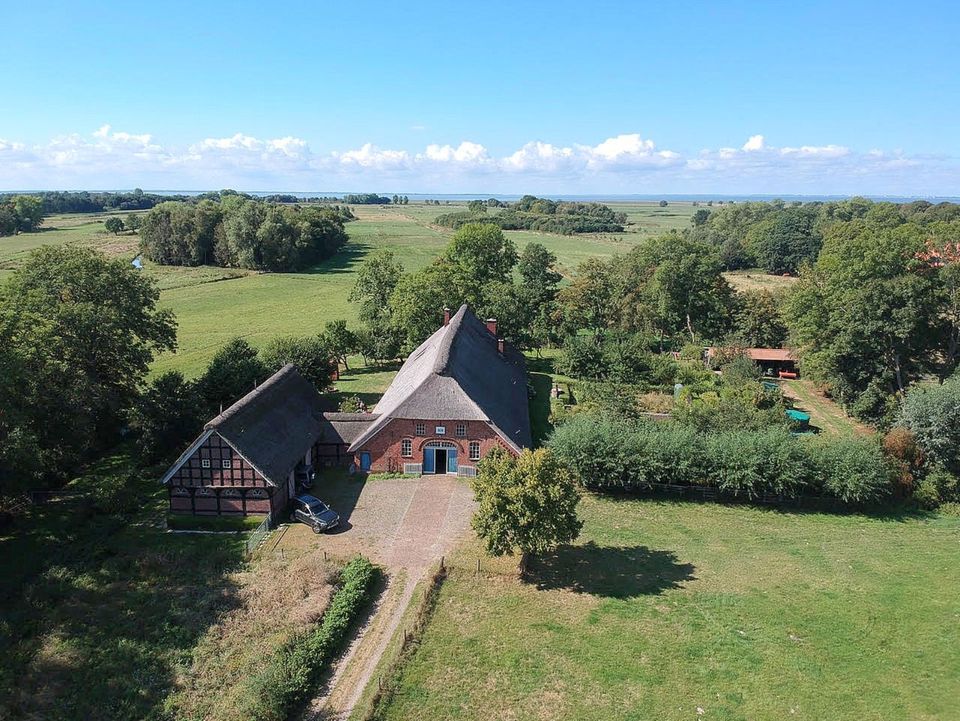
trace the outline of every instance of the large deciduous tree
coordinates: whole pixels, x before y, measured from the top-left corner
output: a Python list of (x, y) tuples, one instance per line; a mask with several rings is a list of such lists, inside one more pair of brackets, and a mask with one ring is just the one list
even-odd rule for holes
[(541, 554), (576, 539), (583, 525), (577, 514), (580, 493), (570, 474), (549, 449), (525, 450), (516, 459), (502, 449), (496, 449), (479, 463), (478, 473), (473, 482), (478, 508), (472, 520), (473, 527), (484, 543), (488, 552), (496, 556), (511, 555), (516, 551), (531, 554)]
[(110, 260), (93, 250), (67, 246), (49, 247), (35, 250), (0, 290), (0, 316), (3, 320), (5, 371), (18, 380), (13, 388), (2, 384), (0, 404), (1, 447), (35, 448), (36, 458), (26, 460), (19, 451), (4, 454), (7, 476), (65, 475), (75, 463), (114, 438), (123, 411), (135, 400), (139, 384), (157, 352), (175, 349), (175, 323), (171, 311), (156, 309), (159, 292), (154, 282), (133, 269), (126, 261)]
[(862, 418), (876, 422), (888, 421), (894, 410), (891, 400), (934, 365), (943, 339), (944, 309), (939, 291), (939, 271), (924, 259), (925, 247), (920, 229), (914, 226), (896, 228), (874, 227), (860, 220), (834, 226), (827, 234), (817, 263), (802, 275), (788, 307), (793, 343), (801, 349), (804, 373), (826, 385)]
[(253, 390), (257, 384), (265, 379), (269, 373), (258, 353), (245, 339), (237, 337), (231, 340), (216, 352), (205, 372), (197, 381), (198, 391), (206, 406), (208, 413), (216, 413), (222, 408), (226, 408), (247, 393)]

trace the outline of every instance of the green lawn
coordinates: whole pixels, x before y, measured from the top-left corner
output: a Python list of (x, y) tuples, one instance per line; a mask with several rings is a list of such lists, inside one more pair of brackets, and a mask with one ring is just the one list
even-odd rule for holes
[(650, 719), (830, 719), (834, 721), (957, 719), (960, 694), (960, 566), (957, 562), (960, 519), (942, 517), (893, 519), (782, 512), (745, 507), (589, 497), (583, 502), (584, 530), (578, 543), (532, 565), (529, 581), (455, 571), (442, 590), (437, 610), (417, 652), (400, 676), (398, 693), (381, 713), (385, 719), (558, 719), (608, 721)]

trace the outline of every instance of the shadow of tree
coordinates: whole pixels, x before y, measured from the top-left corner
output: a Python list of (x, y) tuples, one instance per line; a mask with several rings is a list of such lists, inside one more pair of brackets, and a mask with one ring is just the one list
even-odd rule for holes
[[(72, 719), (160, 717), (162, 704), (176, 682), (176, 677), (198, 640), (221, 615), (241, 603), (231, 573), (243, 566), (243, 536), (168, 534), (152, 520), (166, 503), (152, 473), (137, 475), (123, 494), (136, 494), (144, 506), (134, 515), (104, 512), (83, 504), (56, 502), (33, 508), (18, 521), (12, 534), (0, 538), (0, 627), (11, 633), (0, 633), (0, 718), (19, 717)], [(114, 472), (129, 472), (131, 461), (122, 455), (100, 462), (88, 479), (91, 484)]]
[(592, 541), (582, 545), (564, 546), (551, 553), (531, 559), (526, 572), (526, 580), (542, 590), (560, 589), (613, 598), (629, 598), (644, 595), (655, 595), (669, 589), (682, 587), (685, 581), (694, 580), (695, 567), (688, 563), (680, 563), (674, 553), (641, 546), (614, 547), (600, 546)]

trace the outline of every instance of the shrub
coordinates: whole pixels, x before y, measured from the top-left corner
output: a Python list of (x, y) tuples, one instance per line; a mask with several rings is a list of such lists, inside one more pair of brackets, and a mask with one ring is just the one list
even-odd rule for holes
[(938, 386), (914, 386), (906, 395), (900, 417), (900, 423), (912, 431), (929, 461), (942, 466), (956, 473), (960, 473), (960, 375)]
[(880, 501), (891, 492), (894, 470), (882, 453), (879, 443), (871, 439), (852, 438), (848, 439), (821, 437), (809, 442), (809, 446), (816, 474), (823, 493), (848, 503), (860, 504)]
[(313, 690), (319, 676), (345, 644), (347, 633), (361, 611), (369, 602), (378, 571), (368, 560), (358, 557), (348, 563), (341, 572), (339, 587), (319, 624), (312, 630), (299, 634), (281, 648), (264, 669), (250, 680), (251, 697), (245, 710), (246, 717), (266, 721), (281, 721), (289, 716), (294, 707), (306, 699)]
[(755, 498), (769, 493), (786, 498), (823, 494), (852, 505), (877, 502), (889, 494), (894, 474), (891, 463), (885, 458), (878, 443), (870, 439), (798, 438), (779, 427), (757, 431), (735, 430), (706, 432), (675, 422), (638, 421), (584, 413), (573, 416), (557, 428), (547, 443), (583, 486), (596, 490), (635, 490), (649, 484), (712, 486), (734, 497)]
[(947, 503), (960, 501), (960, 479), (942, 467), (934, 467), (919, 481), (913, 496), (918, 505), (923, 508), (932, 509)]

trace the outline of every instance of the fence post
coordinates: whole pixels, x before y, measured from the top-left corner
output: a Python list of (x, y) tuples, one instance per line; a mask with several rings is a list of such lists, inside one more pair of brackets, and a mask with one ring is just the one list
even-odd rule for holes
[(479, 557), (477, 558), (476, 569), (476, 573), (479, 574), (481, 569), (481, 561)]

